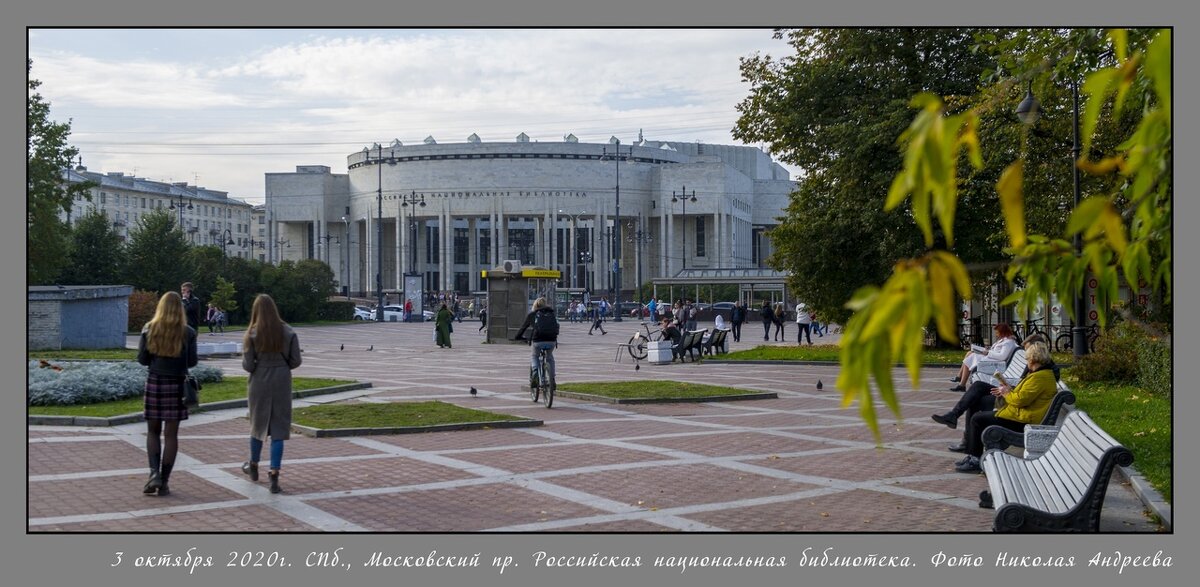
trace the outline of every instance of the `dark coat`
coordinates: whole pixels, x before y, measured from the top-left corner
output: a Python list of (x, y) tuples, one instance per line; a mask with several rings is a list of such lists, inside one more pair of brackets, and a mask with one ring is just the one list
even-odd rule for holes
[(196, 329), (203, 322), (202, 315), (204, 305), (193, 293), (190, 297), (182, 299), (185, 311), (185, 315), (188, 326)]
[(186, 376), (190, 367), (194, 367), (198, 363), (196, 330), (186, 326), (187, 330), (184, 340), (184, 346), (180, 355), (175, 357), (162, 356), (151, 354), (146, 347), (146, 340), (147, 332), (144, 328), (139, 339), (138, 353), (137, 358), (138, 363), (149, 367), (149, 372), (160, 375), (177, 376)]
[(291, 371), (301, 365), (301, 355), (298, 338), (290, 326), (285, 326), (285, 352), (260, 353), (255, 350), (253, 342), (254, 336), (252, 331), (249, 344), (244, 345), (242, 367), (249, 373), (248, 396), (249, 417), (251, 424), (251, 436), (263, 442), (269, 436), (274, 440), (285, 440), (289, 438), (292, 414), (292, 378)]
[(769, 303), (764, 303), (760, 311), (763, 323), (769, 324), (775, 322), (774, 311), (772, 307), (771, 307)]
[(731, 322), (735, 324), (740, 324), (745, 322), (746, 318), (746, 310), (743, 306), (735, 305), (731, 312)]
[(440, 346), (451, 347), (450, 329), (453, 316), (449, 309), (443, 307), (437, 313), (435, 317), (436, 337), (436, 343)]

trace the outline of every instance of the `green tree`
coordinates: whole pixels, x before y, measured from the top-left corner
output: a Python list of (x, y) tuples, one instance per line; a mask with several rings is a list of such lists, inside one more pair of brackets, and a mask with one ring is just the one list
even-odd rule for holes
[(226, 309), (230, 323), (247, 323), (255, 295), (264, 291), (262, 284), (263, 275), (268, 265), (260, 261), (233, 257), (228, 260), (223, 276), (230, 281), (235, 289), (234, 300), (237, 306), (231, 310)]
[(238, 309), (238, 303), (236, 299), (236, 292), (233, 283), (221, 277), (219, 275), (216, 279), (216, 284), (210, 297), (210, 302), (215, 306), (225, 312), (228, 320), (230, 313)]
[(126, 282), (138, 289), (161, 293), (177, 289), (181, 283), (193, 280), (193, 269), (189, 254), (189, 245), (182, 232), (176, 225), (174, 216), (165, 209), (156, 209), (143, 215), (131, 233), (127, 248)]
[[(995, 62), (985, 54), (973, 50), (974, 31), (967, 29), (805, 29), (776, 32), (793, 47), (795, 54), (779, 59), (758, 55), (742, 59), (742, 77), (752, 85), (749, 96), (738, 105), (740, 116), (733, 136), (750, 143), (764, 143), (779, 159), (805, 169), (784, 216), (770, 234), (775, 251), (769, 264), (793, 275), (788, 287), (826, 318), (841, 321), (849, 315), (843, 304), (859, 286), (884, 280), (897, 260), (921, 251), (921, 238), (910, 230), (913, 213), (905, 209), (886, 211), (879, 204), (895, 173), (903, 166), (903, 155), (894, 142), (909, 121), (908, 100), (916, 93), (929, 90), (943, 95), (967, 97), (976, 93), (979, 77)], [(999, 255), (1000, 245), (985, 238), (995, 227), (986, 221), (997, 216), (995, 206), (968, 210), (966, 246), (986, 257)]]
[(124, 277), (125, 250), (121, 237), (107, 216), (101, 212), (93, 211), (85, 215), (77, 221), (71, 234), (72, 239), (66, 267), (63, 271), (61, 282), (65, 284), (85, 285), (92, 284), (118, 284)]
[[(27, 83), (27, 279), (30, 284), (53, 284), (67, 263), (70, 244), (70, 228), (60, 217), (60, 213), (71, 211), (73, 201), (77, 196), (90, 197), (88, 190), (95, 184), (91, 182), (68, 183), (65, 179), (65, 174), (79, 150), (69, 145), (70, 123), (55, 123), (50, 118), (50, 105), (36, 90), (42, 83), (29, 76)], [(26, 69), (32, 73), (32, 60), (28, 60)]]
[(187, 262), (192, 271), (188, 279), (193, 282), (195, 294), (202, 300), (207, 301), (211, 298), (217, 285), (217, 279), (223, 273), (224, 257), (220, 247), (211, 245), (192, 245), (187, 252)]

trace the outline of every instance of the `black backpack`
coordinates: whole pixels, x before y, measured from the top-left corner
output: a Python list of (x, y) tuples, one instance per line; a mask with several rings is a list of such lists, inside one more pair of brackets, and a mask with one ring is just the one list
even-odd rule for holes
[(555, 339), (559, 333), (559, 324), (553, 312), (539, 311), (535, 313), (533, 323), (533, 331), (535, 339), (543, 339), (541, 340)]

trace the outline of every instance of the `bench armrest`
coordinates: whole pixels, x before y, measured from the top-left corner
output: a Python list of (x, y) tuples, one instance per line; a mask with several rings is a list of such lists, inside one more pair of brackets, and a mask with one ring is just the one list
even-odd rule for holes
[(998, 425), (994, 425), (986, 427), (982, 434), (982, 440), (985, 450), (994, 449), (1003, 451), (1012, 446), (1024, 447), (1024, 434)]

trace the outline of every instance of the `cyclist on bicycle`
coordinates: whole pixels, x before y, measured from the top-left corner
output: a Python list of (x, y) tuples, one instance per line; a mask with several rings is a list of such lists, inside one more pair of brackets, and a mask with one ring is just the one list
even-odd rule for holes
[(537, 386), (536, 376), (540, 351), (545, 351), (547, 371), (551, 388), (555, 388), (555, 365), (553, 351), (557, 344), (557, 338), (559, 331), (559, 325), (555, 315), (554, 308), (549, 305), (544, 297), (539, 297), (534, 301), (533, 308), (516, 334), (515, 340), (525, 340), (523, 335), (527, 329), (532, 330), (531, 382), (531, 388)]

